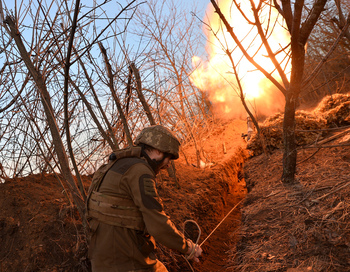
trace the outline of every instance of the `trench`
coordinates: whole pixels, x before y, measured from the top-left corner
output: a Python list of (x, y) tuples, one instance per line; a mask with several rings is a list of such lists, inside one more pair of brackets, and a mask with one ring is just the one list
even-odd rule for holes
[[(199, 271), (204, 272), (227, 271), (234, 271), (232, 267), (234, 261), (235, 249), (239, 239), (239, 230), (241, 223), (241, 215), (240, 208), (247, 193), (246, 186), (242, 171), (244, 162), (247, 157), (243, 149), (239, 149), (231, 158), (212, 169), (206, 169), (196, 177), (195, 182), (201, 186), (195, 190), (187, 188), (188, 199), (193, 199), (187, 202), (181, 198), (180, 201), (190, 204), (190, 210), (176, 218), (175, 222), (183, 222), (187, 219), (193, 219), (197, 222), (201, 229), (201, 235), (198, 244), (204, 242), (202, 246), (203, 253), (200, 259), (200, 263), (191, 262), (192, 269), (181, 257), (177, 257), (175, 262), (172, 263), (169, 259), (160, 257), (160, 260), (164, 262), (170, 272), (181, 271)], [(186, 225), (185, 232), (186, 236), (194, 241), (198, 236), (198, 228), (193, 224), (190, 223)], [(185, 179), (183, 171), (187, 172), (190, 170), (178, 168), (179, 180)], [(192, 173), (191, 177), (195, 176), (196, 173)], [(183, 186), (181, 190), (186, 190)], [(165, 195), (166, 200), (169, 195)]]
[(241, 217), (240, 206), (247, 192), (244, 179), (242, 173), (242, 169), (243, 163), (240, 158), (235, 157), (223, 165), (219, 175), (222, 180), (227, 182), (228, 192), (223, 191), (223, 206), (211, 226), (220, 224), (203, 245), (204, 254), (202, 263), (197, 267), (197, 271), (212, 271), (226, 271), (234, 261), (233, 257), (235, 253), (235, 247), (239, 240), (239, 228), (241, 224)]

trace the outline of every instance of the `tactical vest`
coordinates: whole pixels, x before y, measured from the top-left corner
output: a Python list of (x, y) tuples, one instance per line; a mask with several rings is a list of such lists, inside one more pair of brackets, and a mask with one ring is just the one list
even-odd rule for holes
[(141, 152), (141, 147), (132, 147), (127, 149), (122, 150), (115, 152), (116, 159), (104, 165), (97, 170), (93, 177), (92, 183), (89, 189), (86, 202), (86, 212), (87, 220), (95, 219), (99, 221), (110, 225), (128, 228), (136, 230), (144, 231), (145, 227), (141, 213), (131, 198), (126, 195), (115, 196), (111, 196), (98, 192), (103, 179), (110, 168), (120, 159), (130, 157), (135, 157), (140, 158)]

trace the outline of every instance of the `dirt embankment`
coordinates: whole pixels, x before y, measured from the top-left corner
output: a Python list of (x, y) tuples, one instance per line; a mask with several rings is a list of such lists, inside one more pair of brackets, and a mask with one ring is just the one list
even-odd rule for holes
[(1, 209), (0, 220), (0, 271), (84, 271), (83, 268), (88, 266), (84, 244), (85, 239), (80, 220), (76, 210), (69, 205), (67, 200), (62, 192), (62, 188), (54, 175), (42, 174), (44, 175), (33, 175), (28, 177), (11, 179), (0, 185), (0, 205)]
[(247, 146), (255, 154), (262, 154), (249, 159), (245, 164), (245, 179), (249, 191), (242, 209), (242, 227), (239, 241), (232, 251), (229, 261), (235, 271), (285, 271), (292, 272), (315, 271), (350, 271), (350, 234), (349, 230), (350, 214), (350, 207), (349, 203), (350, 189), (350, 94), (336, 94), (324, 98), (314, 110), (309, 112), (296, 111), (296, 140), (298, 155), (296, 178), (297, 184), (290, 186), (281, 183), (282, 169), (282, 130), (283, 114), (277, 114), (268, 118), (261, 126), (268, 152), (264, 153), (255, 136)]

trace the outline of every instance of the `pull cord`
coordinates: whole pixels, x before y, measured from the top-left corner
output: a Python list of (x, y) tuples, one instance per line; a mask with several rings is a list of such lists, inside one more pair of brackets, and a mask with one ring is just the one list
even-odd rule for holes
[(227, 214), (219, 223), (208, 236), (204, 239), (200, 245), (201, 247), (204, 243), (216, 230), (223, 222), (232, 212), (235, 208), (236, 209), (239, 205), (244, 199), (241, 199)]
[[(194, 254), (196, 246), (197, 246), (200, 238), (201, 232), (201, 231), (200, 227), (196, 221), (192, 220), (186, 220), (184, 223), (183, 229), (183, 233), (185, 233), (185, 228), (186, 224), (191, 222), (197, 226), (199, 232), (196, 240), (195, 245), (192, 250), (190, 254), (186, 257), (182, 255), (182, 256), (185, 260), (191, 269), (192, 272), (194, 272), (194, 270), (190, 263), (189, 263), (188, 259)], [(202, 242), (199, 246), (202, 247), (202, 246), (206, 241), (216, 230), (223, 222), (241, 203), (244, 199), (241, 199), (226, 215), (212, 231)]]
[(185, 233), (185, 227), (187, 223), (191, 223), (195, 224), (198, 229), (198, 236), (195, 242), (193, 248), (192, 246), (192, 250), (188, 256), (185, 256), (181, 255), (187, 263), (190, 268), (192, 272), (194, 272), (194, 270), (192, 266), (189, 262), (188, 260), (192, 258), (192, 257), (195, 252), (195, 250), (198, 245), (199, 240), (201, 235), (201, 231), (200, 227), (196, 221), (192, 220), (187, 220), (184, 222), (183, 229), (183, 233)]

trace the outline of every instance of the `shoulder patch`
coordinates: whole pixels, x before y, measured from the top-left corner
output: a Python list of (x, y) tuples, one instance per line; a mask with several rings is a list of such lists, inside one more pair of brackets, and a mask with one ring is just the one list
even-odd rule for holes
[(157, 192), (156, 185), (156, 183), (153, 177), (149, 175), (142, 175), (139, 180), (139, 183), (142, 200), (144, 206), (149, 209), (155, 209), (159, 211), (163, 211), (163, 206), (161, 202), (161, 200)]
[(152, 197), (156, 197), (158, 196), (157, 193), (155, 181), (151, 178), (147, 177), (144, 177), (143, 181), (144, 185), (145, 195), (152, 196)]

